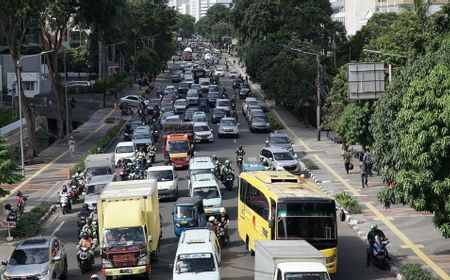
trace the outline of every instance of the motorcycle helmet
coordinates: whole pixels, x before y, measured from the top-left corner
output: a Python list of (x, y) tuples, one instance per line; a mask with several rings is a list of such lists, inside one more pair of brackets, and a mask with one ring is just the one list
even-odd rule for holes
[(83, 209), (87, 210), (89, 207), (90, 206), (86, 203), (84, 204), (83, 205)]
[(228, 161), (227, 159), (225, 162), (226, 165), (229, 165), (230, 163), (229, 159)]
[(224, 213), (225, 214), (226, 213), (226, 209), (223, 207), (220, 208), (220, 212), (221, 214)]
[(371, 230), (376, 230), (377, 228), (377, 224), (372, 224), (370, 227)]
[(210, 216), (208, 219), (209, 223), (210, 221), (211, 223), (216, 221), (216, 218), (214, 216)]
[(99, 278), (97, 274), (93, 274), (90, 279), (93, 280), (99, 280)]
[(77, 170), (77, 173), (81, 173), (81, 169), (79, 167)]
[(212, 158), (215, 162), (217, 160), (217, 156), (215, 155), (213, 155)]
[(23, 195), (21, 191), (18, 191), (17, 194), (17, 196), (21, 197)]
[(86, 239), (89, 238), (89, 234), (87, 232), (83, 232), (82, 234), (82, 238)]
[(63, 191), (67, 191), (67, 185), (63, 185), (62, 189)]
[(87, 224), (90, 225), (92, 224), (92, 219), (90, 218), (87, 219)]

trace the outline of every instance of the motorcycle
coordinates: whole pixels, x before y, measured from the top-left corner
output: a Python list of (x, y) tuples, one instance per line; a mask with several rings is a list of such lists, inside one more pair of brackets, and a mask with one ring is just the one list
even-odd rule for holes
[(9, 211), (6, 218), (6, 221), (11, 222), (17, 222), (21, 216), (22, 214), (19, 209), (18, 207), (12, 207), (11, 204), (6, 204), (5, 207), (5, 209)]
[(60, 205), (62, 212), (63, 216), (64, 215), (67, 213), (71, 212), (70, 201), (70, 196), (68, 195), (60, 195), (59, 200)]
[(121, 110), (121, 115), (124, 116), (132, 115), (133, 113), (131, 109), (127, 106), (126, 107), (122, 107)]
[(151, 164), (154, 164), (155, 163), (156, 151), (156, 147), (154, 146), (149, 146), (147, 149), (147, 153)]
[(216, 178), (216, 179), (220, 179), (221, 175), (221, 166), (222, 166), (221, 162), (217, 160), (215, 163), (214, 174)]
[(238, 157), (237, 155), (236, 162), (236, 163), (240, 173), (242, 172), (243, 162), (243, 157), (244, 156), (240, 155)]
[(375, 243), (373, 244), (371, 249), (372, 253), (372, 257), (371, 257), (373, 264), (377, 266), (381, 269), (383, 270), (387, 268), (388, 264), (387, 259), (387, 251), (386, 246), (391, 242), (387, 240), (382, 240), (380, 236), (376, 234), (375, 239)]
[(234, 183), (234, 174), (230, 172), (226, 174), (225, 173), (223, 183), (228, 191), (231, 191)]
[(72, 198), (73, 203), (76, 203), (79, 197), (79, 190), (78, 186), (75, 185), (71, 185), (70, 188), (70, 195)]
[(121, 166), (119, 166), (118, 169), (118, 171), (120, 178), (121, 181), (125, 181), (127, 176), (126, 169), (125, 167)]
[(217, 229), (217, 236), (219, 240), (220, 246), (223, 247), (229, 242), (229, 235), (227, 234), (227, 230), (226, 226), (221, 223), (219, 223)]
[(83, 248), (80, 248), (79, 259), (79, 266), (82, 274), (83, 274), (91, 269), (92, 265), (94, 262), (94, 257), (92, 253), (90, 248), (81, 247)]

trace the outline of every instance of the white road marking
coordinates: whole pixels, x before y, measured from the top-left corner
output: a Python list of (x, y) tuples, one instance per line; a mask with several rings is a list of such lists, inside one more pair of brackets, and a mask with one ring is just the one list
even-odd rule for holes
[(233, 139), (233, 141), (236, 145), (237, 142), (236, 139)]
[(255, 157), (248, 157), (248, 161), (251, 162), (256, 162), (257, 160), (257, 158)]
[(54, 236), (60, 229), (65, 222), (66, 221), (62, 221), (58, 226), (52, 233), (51, 235)]
[(51, 188), (47, 190), (48, 191), (44, 193), (40, 198), (41, 199), (42, 199), (48, 195), (51, 191), (61, 183), (61, 181), (57, 181)]

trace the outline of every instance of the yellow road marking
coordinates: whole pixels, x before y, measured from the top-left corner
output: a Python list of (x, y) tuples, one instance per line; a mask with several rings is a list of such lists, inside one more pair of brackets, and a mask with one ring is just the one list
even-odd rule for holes
[[(404, 249), (408, 249), (412, 248), (408, 245), (404, 245), (406, 244), (399, 246)], [(423, 248), (425, 247), (421, 244), (415, 244), (414, 246), (418, 248)]]
[[(386, 217), (384, 218), (391, 221), (395, 219), (392, 217)], [(377, 221), (380, 221), (381, 219), (377, 217), (372, 218)]]
[[(19, 190), (27, 184), (33, 179), (38, 176), (63, 157), (70, 151), (66, 150), (58, 156), (56, 157), (50, 162), (38, 170), (26, 179), (13, 189), (10, 191), (10, 195), (0, 198), (0, 203), (1, 203), (11, 196), (11, 195)], [(114, 111), (113, 109), (112, 111), (101, 120), (102, 124), (95, 130), (91, 133), (78, 142), (78, 144), (80, 144), (84, 142), (101, 129), (106, 125), (104, 122), (107, 118), (109, 118)]]
[[(364, 203), (371, 212), (375, 214), (377, 220), (379, 220), (382, 222), (398, 237), (426, 264), (438, 275), (443, 279), (450, 280), (450, 276), (440, 267), (423, 252), (420, 248), (423, 248), (423, 244), (422, 246), (416, 245), (402, 232), (390, 221), (390, 217), (385, 216), (371, 203)], [(335, 171), (317, 155), (312, 156), (319, 162), (339, 181), (347, 188), (349, 192), (356, 196), (360, 195), (358, 191), (352, 186), (341, 176)], [(298, 137), (295, 133), (284, 121), (275, 110), (271, 110), (279, 120), (293, 136), (299, 141), (306, 151), (313, 151), (303, 140)]]

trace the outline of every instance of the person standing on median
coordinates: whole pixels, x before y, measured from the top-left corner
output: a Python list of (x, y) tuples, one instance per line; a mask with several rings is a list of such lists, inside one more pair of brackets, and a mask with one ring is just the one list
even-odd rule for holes
[(76, 141), (74, 140), (73, 136), (70, 136), (69, 142), (68, 143), (69, 147), (69, 151), (72, 158), (74, 158), (75, 150)]
[(369, 171), (367, 166), (365, 162), (363, 161), (362, 160), (360, 164), (361, 174), (361, 178), (362, 188), (368, 187), (368, 173)]
[(342, 156), (344, 160), (344, 166), (347, 174), (349, 174), (349, 170), (352, 170), (353, 168), (353, 164), (351, 162), (351, 154), (348, 148), (344, 150), (343, 149)]

